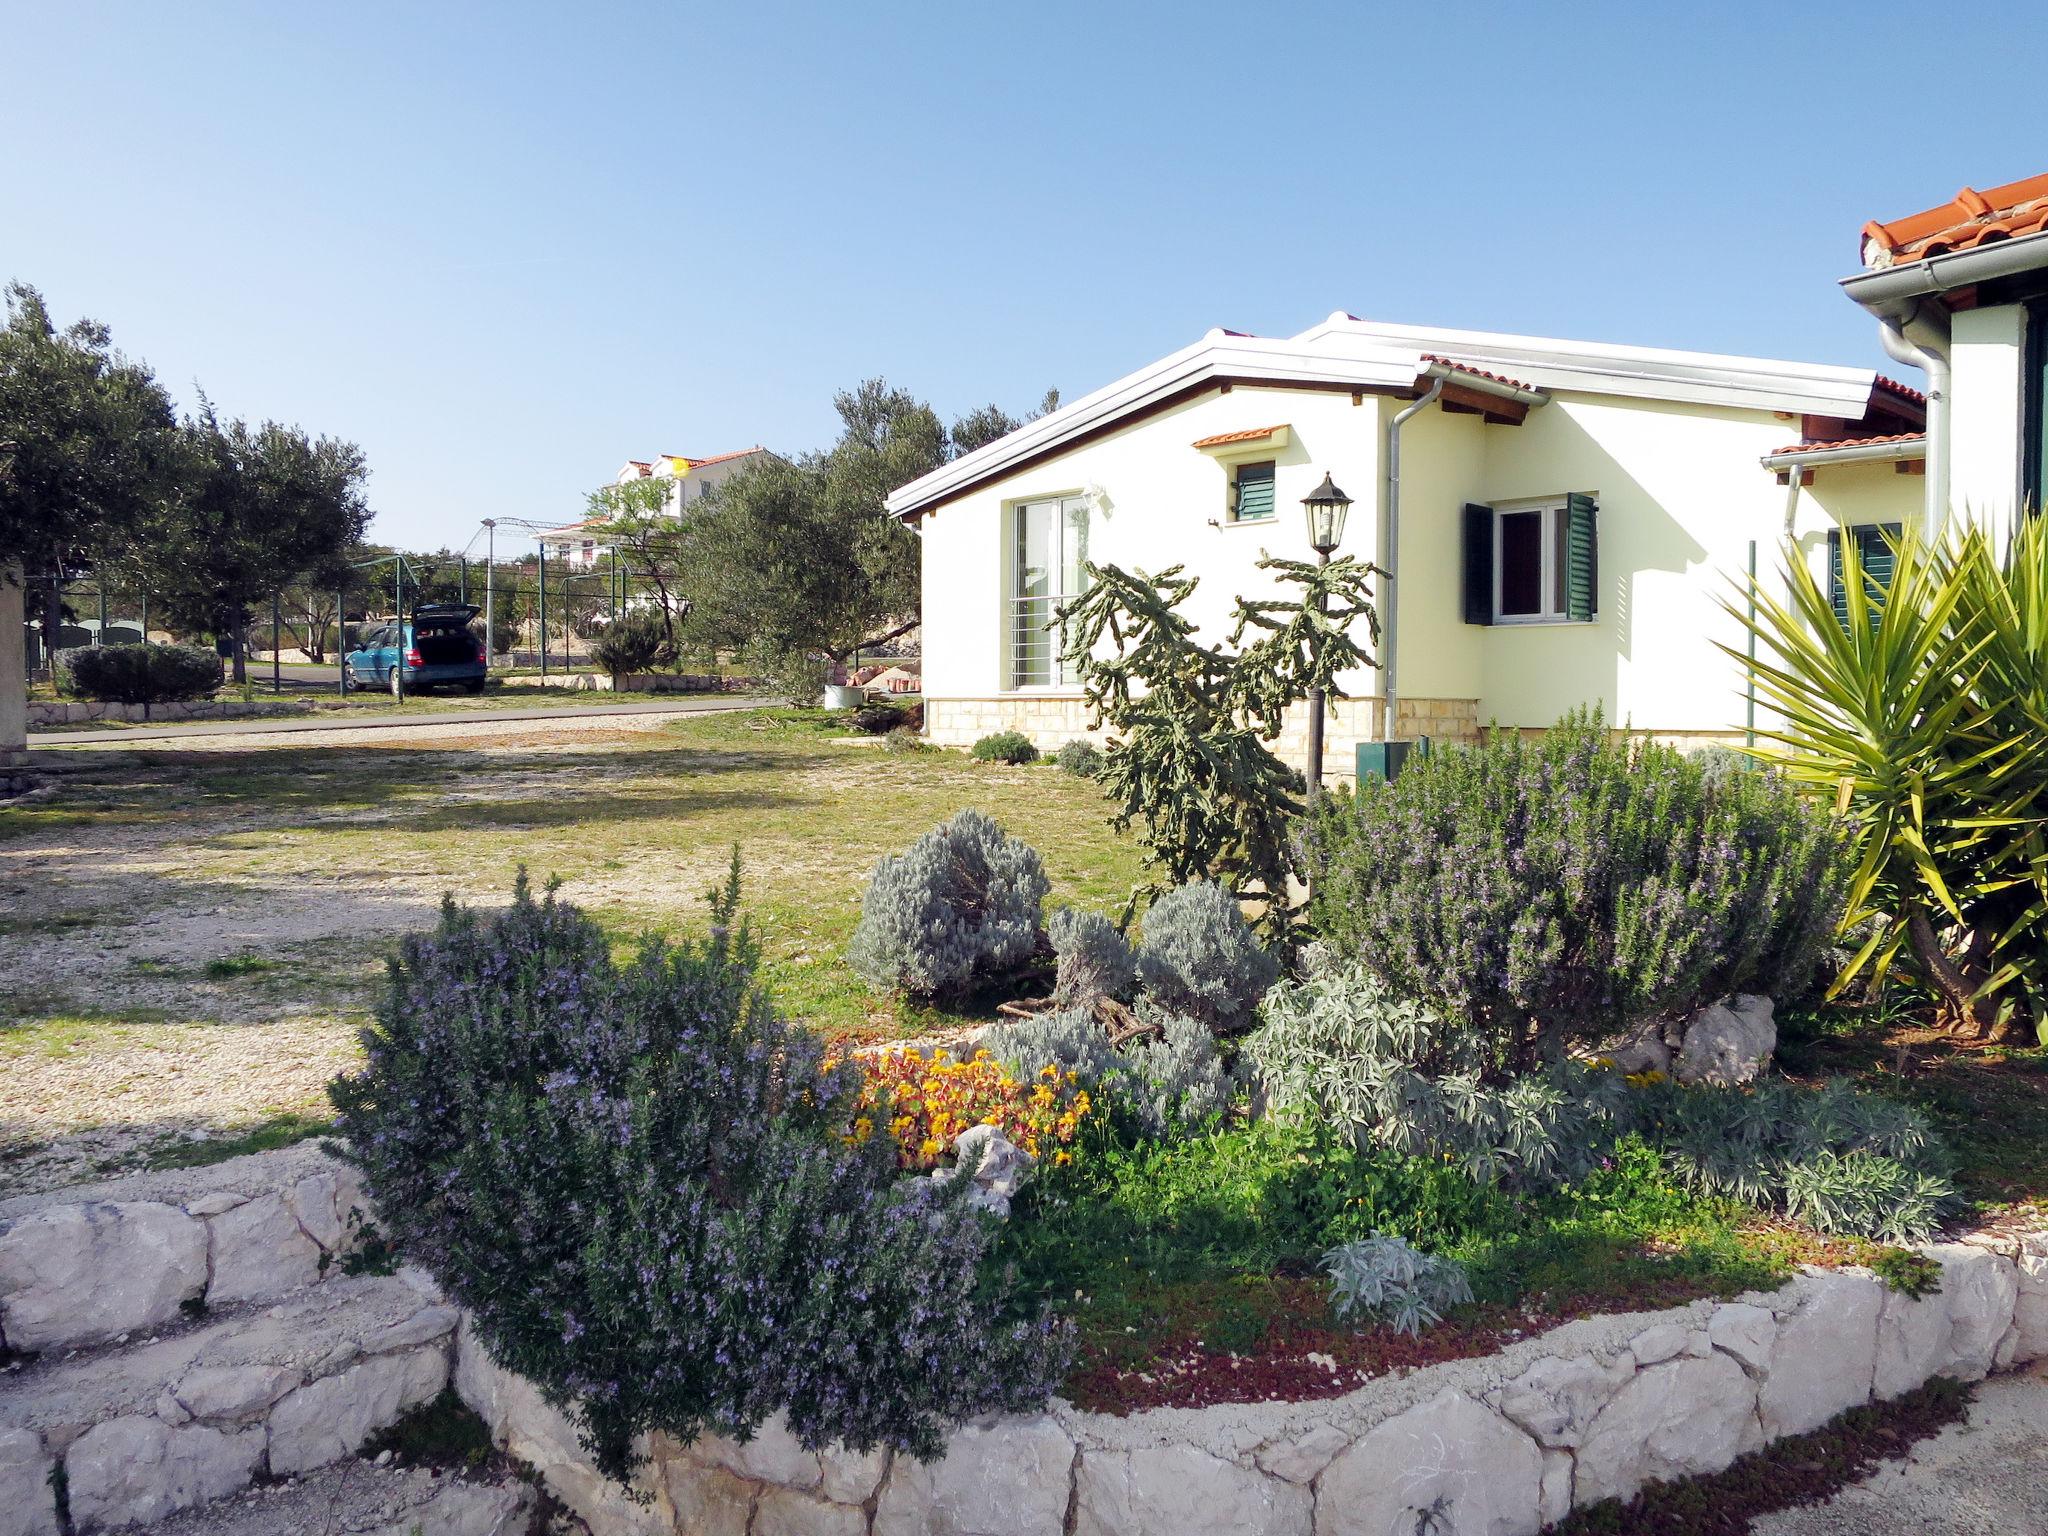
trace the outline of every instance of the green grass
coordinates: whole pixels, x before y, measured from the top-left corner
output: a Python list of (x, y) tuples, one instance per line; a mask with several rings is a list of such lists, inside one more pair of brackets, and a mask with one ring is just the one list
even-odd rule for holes
[(333, 1127), (332, 1117), (291, 1111), (275, 1113), (246, 1131), (198, 1142), (182, 1141), (165, 1146), (149, 1156), (148, 1167), (159, 1169), (209, 1166), (243, 1155), (274, 1150), (329, 1133)]
[(226, 980), (276, 970), (276, 961), (250, 953), (236, 955), (216, 958), (206, 962), (203, 968), (204, 974), (209, 980)]

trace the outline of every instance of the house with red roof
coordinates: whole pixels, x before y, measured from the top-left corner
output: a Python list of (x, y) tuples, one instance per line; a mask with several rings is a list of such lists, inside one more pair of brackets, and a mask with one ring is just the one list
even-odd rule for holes
[[(661, 482), (667, 486), (666, 507), (672, 516), (683, 517), (688, 507), (746, 467), (773, 455), (764, 447), (757, 445), (746, 449), (699, 457), (665, 453), (649, 460), (627, 460), (615, 474), (613, 483), (622, 485), (643, 479)], [(559, 561), (570, 570), (588, 569), (595, 564), (607, 547), (602, 520), (585, 519), (559, 528), (544, 530), (539, 536), (546, 547), (550, 563)]]
[[(1361, 739), (1472, 740), (1487, 723), (1541, 728), (1577, 706), (1599, 704), (1612, 722), (1686, 744), (1741, 736), (1749, 717), (1745, 669), (1720, 647), (1744, 648), (1744, 628), (1725, 607), (1746, 570), (1774, 571), (1786, 542), (1819, 573), (1839, 557), (1840, 541), (1904, 523), (1922, 502), (1928, 401), (1922, 391), (1864, 368), (1386, 323), (1339, 312), (1293, 336), (1266, 337), (1219, 329), (899, 489), (888, 506), (922, 536), (925, 721), (934, 740), (965, 744), (995, 729), (1021, 729), (1045, 749), (1086, 733), (1085, 710), (1053, 625), (1059, 604), (1082, 590), (1090, 561), (1155, 572), (1176, 564), (1201, 580), (1189, 608), (1205, 634), (1221, 640), (1234, 598), (1274, 595), (1261, 557), (1312, 558), (1302, 500), (1328, 476), (1352, 502), (1340, 549), (1378, 564), (1379, 665), (1341, 680), (1348, 699), (1331, 705), (1324, 772), (1348, 774)], [(1303, 722), (1294, 721), (1278, 747), (1304, 762)]]

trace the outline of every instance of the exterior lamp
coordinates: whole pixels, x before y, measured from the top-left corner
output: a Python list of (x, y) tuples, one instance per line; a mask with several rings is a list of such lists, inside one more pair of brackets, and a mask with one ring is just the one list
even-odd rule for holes
[(1335, 483), (1327, 472), (1322, 482), (1303, 502), (1307, 517), (1309, 542), (1321, 561), (1326, 561), (1342, 540), (1351, 500)]
[[(1319, 564), (1326, 564), (1331, 554), (1341, 542), (1351, 501), (1326, 472), (1322, 482), (1303, 502), (1307, 517), (1309, 542), (1317, 555)], [(1305, 786), (1309, 803), (1313, 805), (1320, 791), (1322, 777), (1325, 703), (1324, 690), (1318, 685), (1309, 690), (1307, 702)]]

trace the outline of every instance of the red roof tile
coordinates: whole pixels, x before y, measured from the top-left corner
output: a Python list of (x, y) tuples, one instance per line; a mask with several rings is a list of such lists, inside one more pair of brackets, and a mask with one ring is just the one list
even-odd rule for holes
[(1283, 430), (1286, 424), (1277, 425), (1220, 434), (1195, 441), (1191, 446), (1199, 449), (1226, 445), (1234, 443), (1255, 441)]
[(1519, 389), (1528, 389), (1533, 387), (1522, 382), (1449, 357), (1425, 353), (1422, 358), (1425, 362), (1447, 367), (1463, 373)]
[(690, 458), (689, 462), (692, 468), (697, 468), (712, 465), (764, 451), (760, 444), (749, 448), (703, 458)]
[(1965, 186), (1947, 203), (1888, 222), (1869, 221), (1862, 231), (1862, 259), (1867, 267), (1882, 267), (2048, 230), (2048, 172), (1981, 191)]
[(1884, 435), (1838, 440), (1805, 440), (1772, 450), (1771, 456), (1775, 456), (1897, 444), (1925, 443), (1926, 433), (1920, 432)]
[(1877, 375), (1875, 380), (1876, 386), (1880, 389), (1897, 395), (1904, 399), (1924, 407), (1927, 399), (1925, 393), (1901, 382), (1882, 375)]

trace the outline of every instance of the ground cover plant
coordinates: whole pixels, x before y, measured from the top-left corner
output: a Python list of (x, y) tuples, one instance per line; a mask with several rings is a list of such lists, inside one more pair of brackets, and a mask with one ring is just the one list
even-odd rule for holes
[(974, 1413), (1041, 1406), (1064, 1367), (1065, 1331), (1051, 1314), (1018, 1306), (1000, 1272), (983, 1265), (992, 1230), (965, 1202), (970, 1183), (899, 1179), (894, 1139), (846, 1135), (859, 1072), (778, 1014), (757, 985), (755, 941), (738, 913), (738, 859), (713, 900), (710, 938), (672, 947), (654, 939), (621, 964), (600, 929), (567, 903), (517, 887), (510, 907), (490, 917), (446, 902), (436, 931), (404, 941), (367, 1044), (364, 1070), (332, 1085), (339, 1126), (400, 1251), (428, 1268), (469, 1309), (490, 1352), (573, 1417), (600, 1468), (623, 1481), (637, 1436), (660, 1429), (688, 1441), (707, 1428), (744, 1437), (779, 1410), (803, 1443), (936, 1455), (951, 1424)]

